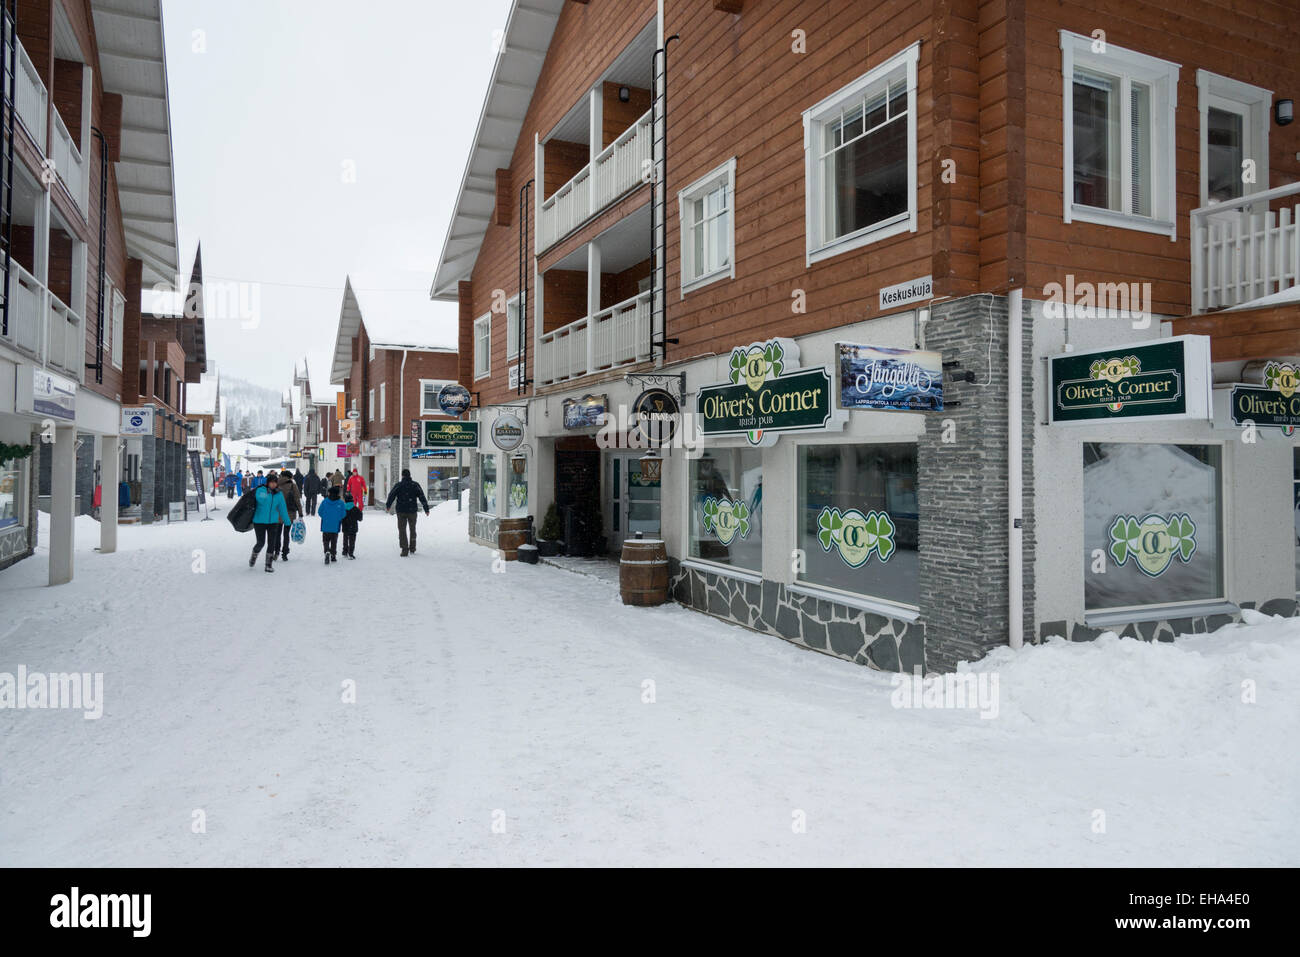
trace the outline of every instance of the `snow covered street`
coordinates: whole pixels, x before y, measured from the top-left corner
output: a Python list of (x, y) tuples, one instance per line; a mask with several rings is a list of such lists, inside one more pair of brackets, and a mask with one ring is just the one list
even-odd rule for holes
[(447, 503), (419, 523), (419, 552), (399, 558), (395, 518), (367, 508), (353, 562), (322, 565), (318, 522), (272, 575), (246, 565), (253, 538), (230, 529), (224, 499), (214, 522), (121, 528), (118, 554), (97, 555), (97, 523), (78, 518), (75, 582), (49, 590), (44, 550), (0, 577), (0, 673), (103, 673), (103, 717), (90, 721), (78, 710), (0, 709), (0, 865), (1040, 865), (1300, 865), (1300, 771), (1293, 755), (1300, 732), (1300, 619), (1264, 619), (1168, 644), (1102, 640), (995, 652), (974, 669), (996, 676), (996, 716), (973, 709), (899, 708), (892, 678), (673, 606), (625, 608), (611, 583), (549, 566), (494, 565), (493, 553), (465, 542), (464, 515)]

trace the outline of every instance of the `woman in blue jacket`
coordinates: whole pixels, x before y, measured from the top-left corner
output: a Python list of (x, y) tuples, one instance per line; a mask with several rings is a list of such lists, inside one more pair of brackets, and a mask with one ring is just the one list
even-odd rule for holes
[(290, 518), (284, 496), (278, 489), (278, 476), (273, 472), (266, 477), (265, 484), (255, 488), (255, 509), (253, 523), (256, 539), (249, 562), (250, 569), (255, 565), (258, 555), (264, 546), (269, 546), (265, 563), (265, 572), (273, 572), (273, 559), (280, 551), (281, 533), (287, 533)]

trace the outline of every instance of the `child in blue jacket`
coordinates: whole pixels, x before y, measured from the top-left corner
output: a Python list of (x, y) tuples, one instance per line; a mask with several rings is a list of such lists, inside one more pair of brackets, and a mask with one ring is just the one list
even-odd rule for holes
[(339, 530), (344, 517), (350, 507), (341, 500), (338, 485), (330, 488), (329, 494), (317, 507), (325, 555), (325, 565), (337, 561), (337, 547)]

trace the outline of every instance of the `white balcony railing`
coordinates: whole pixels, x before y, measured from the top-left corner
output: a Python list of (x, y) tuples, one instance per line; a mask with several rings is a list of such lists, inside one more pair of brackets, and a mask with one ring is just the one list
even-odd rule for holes
[(82, 157), (56, 108), (54, 112), (54, 134), (51, 139), (51, 156), (55, 169), (71, 197), (84, 212), (86, 208), (85, 186), (86, 182)]
[(1300, 203), (1275, 211), (1268, 208), (1274, 201), (1290, 196), (1300, 196), (1299, 182), (1193, 210), (1191, 216), (1192, 260), (1192, 304), (1194, 314), (1237, 305), (1300, 285)]
[(576, 378), (628, 363), (646, 360), (650, 357), (650, 292), (647, 291), (595, 314), (581, 319), (541, 336), (538, 346), (536, 370), (538, 383), (543, 386)]
[(545, 250), (643, 181), (643, 173), (651, 156), (651, 113), (647, 112), (542, 204), (538, 222), (537, 252)]
[(51, 293), (16, 261), (11, 261), (9, 326), (8, 335), (2, 338), (5, 344), (47, 366), (60, 371), (79, 382), (83, 381), (86, 356), (85, 328), (82, 318)]
[[(19, 41), (17, 47), (17, 74), (15, 86), (15, 105), (17, 117), (43, 154), (45, 147), (48, 111), (48, 93), (39, 73)], [(8, 60), (4, 64), (4, 78), (7, 85), (9, 77)]]

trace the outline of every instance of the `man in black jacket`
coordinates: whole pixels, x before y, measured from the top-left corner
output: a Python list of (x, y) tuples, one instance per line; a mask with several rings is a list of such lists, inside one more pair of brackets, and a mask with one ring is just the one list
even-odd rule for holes
[(313, 469), (306, 476), (303, 483), (303, 490), (305, 498), (307, 515), (316, 515), (317, 498), (321, 493), (322, 480)]
[(386, 501), (386, 510), (392, 513), (395, 504), (398, 520), (399, 542), (402, 558), (416, 551), (416, 537), (417, 507), (422, 506), (427, 516), (430, 510), (426, 497), (419, 484), (411, 479), (409, 469), (402, 469), (402, 479), (391, 490)]

